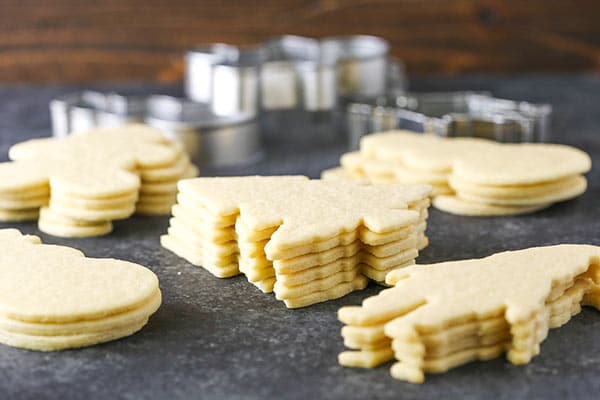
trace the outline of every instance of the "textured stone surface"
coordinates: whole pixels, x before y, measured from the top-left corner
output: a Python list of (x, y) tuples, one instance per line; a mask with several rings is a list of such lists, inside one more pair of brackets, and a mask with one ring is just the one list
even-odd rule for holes
[[(163, 399), (203, 398), (236, 399), (273, 398), (384, 399), (391, 398), (532, 399), (593, 398), (600, 389), (600, 314), (588, 308), (561, 329), (552, 331), (542, 346), (542, 354), (525, 366), (513, 366), (503, 359), (463, 366), (446, 374), (428, 376), (426, 385), (416, 386), (392, 380), (386, 366), (371, 370), (349, 369), (338, 366), (336, 358), (343, 346), (335, 313), (340, 306), (355, 304), (380, 289), (376, 286), (334, 301), (295, 311), (286, 310), (281, 302), (259, 292), (242, 277), (220, 280), (160, 248), (157, 237), (167, 229), (167, 218), (138, 218), (117, 222), (115, 232), (106, 238), (70, 240), (41, 235), (45, 242), (66, 244), (81, 249), (89, 256), (122, 258), (147, 265), (159, 275), (165, 303), (142, 332), (127, 339), (87, 349), (44, 354), (0, 346), (0, 392), (3, 398), (88, 398)], [(595, 166), (589, 175), (590, 187), (583, 197), (528, 216), (509, 218), (462, 218), (432, 210), (428, 232), (432, 243), (418, 259), (421, 263), (483, 256), (503, 250), (558, 243), (586, 243), (600, 245), (600, 115), (597, 108), (600, 101), (600, 78), (589, 76), (470, 77), (416, 81), (414, 90), (486, 89), (502, 96), (550, 102), (555, 106), (553, 141), (576, 145), (591, 153)], [(282, 135), (290, 139), (286, 146), (269, 141), (268, 156), (260, 163), (244, 167), (202, 171), (206, 174), (232, 175), (244, 173), (270, 174), (301, 173), (317, 177), (321, 169), (335, 165), (345, 145), (324, 136), (328, 126), (313, 127), (289, 122)], [(5, 160), (8, 147), (19, 140), (49, 135), (47, 102), (54, 95), (74, 88), (12, 86), (0, 88), (0, 158)], [(0, 226), (15, 226), (28, 233), (40, 234), (33, 223)], [(139, 92), (145, 90), (137, 85), (111, 87)], [(161, 92), (177, 92), (162, 87)]]

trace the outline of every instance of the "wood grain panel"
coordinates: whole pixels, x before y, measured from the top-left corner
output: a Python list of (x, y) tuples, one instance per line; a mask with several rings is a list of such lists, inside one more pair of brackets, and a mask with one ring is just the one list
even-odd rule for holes
[(213, 1), (174, 0), (166, 1), (144, 0), (119, 1), (57, 0), (40, 1), (24, 0), (0, 0), (0, 81), (72, 82), (127, 79), (154, 80), (169, 82), (180, 79), (183, 70), (181, 55), (185, 49), (207, 42), (225, 42), (237, 44), (250, 44), (287, 33), (319, 37), (344, 34), (372, 34), (387, 38), (392, 44), (393, 54), (404, 60), (410, 74), (529, 71), (554, 70), (600, 70), (600, 2), (593, 0), (558, 1), (546, 0), (513, 1), (487, 0), (344, 0), (313, 0)]

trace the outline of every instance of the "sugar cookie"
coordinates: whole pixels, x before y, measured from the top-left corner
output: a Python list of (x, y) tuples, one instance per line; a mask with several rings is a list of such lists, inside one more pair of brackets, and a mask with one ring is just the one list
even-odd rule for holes
[(386, 283), (394, 286), (364, 300), (361, 306), (342, 307), (337, 316), (346, 325), (342, 330), (343, 341), (353, 350), (341, 353), (338, 361), (343, 365), (370, 368), (395, 358), (397, 362), (391, 368), (392, 377), (416, 383), (423, 382), (425, 372), (438, 373), (473, 360), (485, 360), (497, 357), (506, 352), (508, 360), (515, 364), (528, 363), (540, 350), (540, 344), (546, 337), (549, 329), (563, 325), (586, 304), (600, 309), (600, 247), (588, 245), (558, 245), (499, 253), (485, 258), (415, 266), (394, 270), (387, 275)]
[(591, 158), (582, 151), (565, 145), (530, 143), (509, 144), (474, 138), (444, 138), (433, 135), (399, 130), (369, 135), (361, 139), (360, 152), (345, 153), (340, 159), (341, 167), (323, 172), (321, 177), (332, 180), (365, 179), (374, 184), (411, 183), (425, 183), (433, 186), (433, 196), (440, 200), (433, 203), (435, 207), (454, 214), (473, 216), (490, 216), (515, 215), (533, 212), (545, 208), (550, 204), (580, 196), (586, 189), (586, 181), (582, 175), (591, 169)]
[(133, 334), (142, 328), (161, 304), (161, 294), (156, 276), (148, 269), (136, 264), (119, 260), (86, 258), (80, 251), (67, 247), (41, 244), (40, 238), (22, 235), (18, 230), (5, 229), (0, 232), (0, 343), (33, 350), (48, 351), (87, 346), (112, 340)]
[(167, 234), (161, 238), (162, 245), (194, 264), (205, 268), (218, 277), (229, 277), (242, 272), (260, 291), (272, 292), (290, 308), (306, 306), (318, 302), (333, 299), (364, 287), (369, 276), (382, 284), (388, 272), (413, 263), (418, 254), (417, 247), (423, 245), (431, 188), (426, 185), (400, 185), (376, 186), (364, 184), (314, 180), (299, 176), (264, 177), (201, 178), (179, 181), (178, 204), (173, 207), (173, 214)]

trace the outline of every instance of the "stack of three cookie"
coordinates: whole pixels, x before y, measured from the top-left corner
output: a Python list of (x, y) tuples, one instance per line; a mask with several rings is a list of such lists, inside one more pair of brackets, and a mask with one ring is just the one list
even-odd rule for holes
[(156, 275), (142, 265), (111, 259), (89, 259), (77, 250), (63, 246), (43, 245), (38, 237), (22, 235), (18, 230), (6, 229), (0, 232), (0, 343), (33, 350), (49, 351), (88, 346), (128, 336), (140, 330), (161, 304), (161, 293)]

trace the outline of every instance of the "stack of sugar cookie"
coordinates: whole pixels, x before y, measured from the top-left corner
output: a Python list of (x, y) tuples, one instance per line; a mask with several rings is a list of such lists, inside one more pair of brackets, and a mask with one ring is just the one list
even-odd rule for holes
[(56, 236), (81, 237), (104, 235), (112, 231), (112, 221), (127, 218), (136, 212), (143, 214), (168, 214), (175, 199), (176, 182), (180, 179), (197, 175), (197, 170), (191, 163), (179, 143), (166, 140), (161, 132), (142, 125), (131, 125), (118, 128), (99, 129), (64, 138), (38, 139), (17, 144), (10, 149), (9, 156), (14, 161), (0, 164), (0, 175), (4, 183), (0, 185), (0, 220), (9, 221), (37, 218), (39, 209), (39, 229)]
[(366, 179), (376, 184), (399, 183), (419, 183), (432, 185), (434, 192), (434, 206), (444, 211), (461, 215), (495, 216), (500, 215), (515, 215), (533, 212), (547, 207), (554, 203), (574, 198), (585, 192), (587, 184), (582, 174), (590, 170), (591, 160), (587, 154), (569, 146), (550, 144), (506, 144), (475, 138), (442, 138), (437, 136), (404, 131), (391, 131), (384, 133), (369, 135), (362, 139), (360, 152), (347, 153), (341, 157), (341, 167), (322, 172), (323, 179), (343, 180)]
[(161, 304), (161, 293), (156, 275), (141, 265), (113, 259), (98, 259), (86, 258), (80, 251), (67, 247), (41, 244), (38, 237), (21, 235), (19, 231), (11, 229), (0, 230), (0, 343), (20, 348), (43, 351), (50, 351), (83, 347), (118, 339), (139, 331)]
[(433, 196), (451, 193), (452, 191), (448, 184), (448, 174), (443, 172), (435, 172), (408, 168), (397, 163), (388, 162), (366, 157), (359, 152), (351, 152), (345, 154), (340, 158), (341, 170), (348, 172), (350, 178), (358, 178), (367, 179), (374, 184), (410, 183), (427, 184), (433, 187)]
[(498, 357), (506, 352), (509, 360), (515, 364), (528, 363), (540, 350), (540, 344), (546, 337), (549, 329), (562, 326), (581, 310), (581, 305), (600, 307), (600, 247), (585, 245), (559, 245), (500, 253), (481, 259), (456, 261), (427, 265), (418, 265), (391, 272), (386, 279), (387, 283), (395, 286), (363, 301), (362, 306), (343, 307), (339, 311), (339, 318), (345, 325), (341, 330), (345, 345), (352, 350), (340, 354), (339, 363), (346, 366), (371, 368), (393, 359), (398, 361), (391, 368), (392, 377), (416, 383), (424, 382), (424, 373), (439, 373), (474, 360), (486, 360)]
[[(50, 189), (48, 184), (47, 177), (42, 171), (40, 174), (38, 167), (27, 163), (16, 165), (12, 165), (17, 163), (0, 163), (0, 198), (0, 221), (12, 221), (14, 222), (32, 220), (38, 218), (40, 207), (48, 205)], [(24, 181), (19, 179), (19, 171), (26, 168), (29, 168), (30, 180)]]
[(172, 142), (172, 146), (178, 151), (179, 157), (171, 164), (156, 167), (144, 168), (139, 170), (141, 180), (141, 184), (138, 201), (136, 205), (136, 211), (138, 214), (151, 215), (164, 215), (170, 213), (172, 205), (176, 203), (177, 189), (177, 183), (180, 179), (191, 178), (198, 175), (198, 168), (190, 162), (189, 157), (180, 142)]
[(161, 237), (162, 245), (195, 265), (202, 266), (218, 277), (227, 277), (243, 273), (250, 282), (266, 293), (272, 292), (290, 308), (300, 307), (340, 297), (352, 291), (364, 288), (368, 278), (383, 283), (388, 272), (414, 263), (420, 249), (427, 245), (425, 233), (430, 187), (422, 185), (398, 185), (380, 186), (313, 180), (300, 176), (272, 177), (199, 178), (179, 181), (178, 204), (173, 207), (173, 215), (167, 235)]

